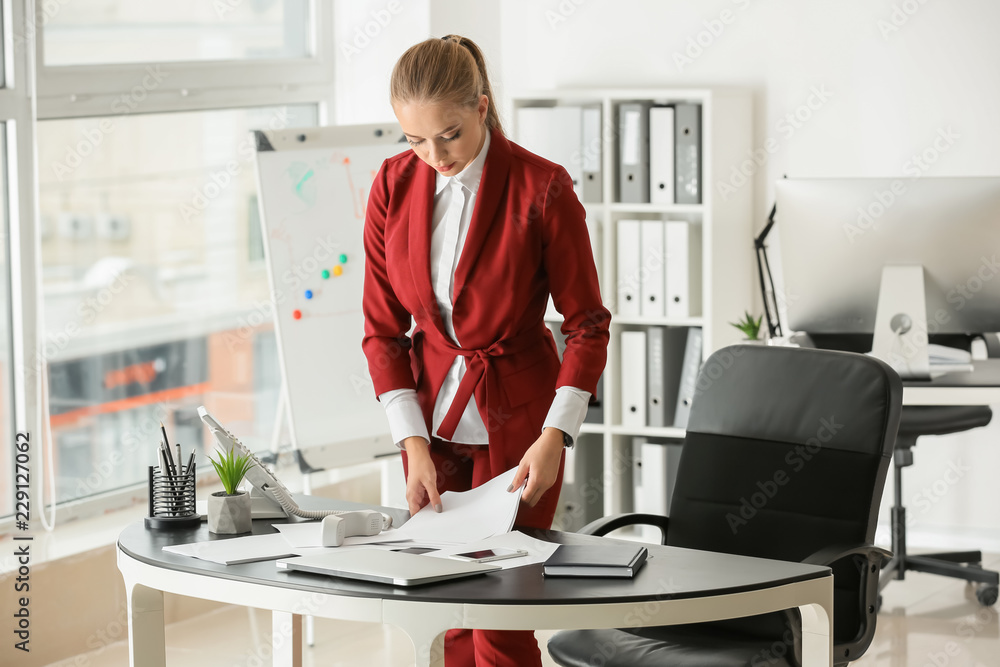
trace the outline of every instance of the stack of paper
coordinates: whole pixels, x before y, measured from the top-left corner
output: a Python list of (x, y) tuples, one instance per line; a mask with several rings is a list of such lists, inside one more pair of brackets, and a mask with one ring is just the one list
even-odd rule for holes
[(446, 492), (441, 495), (443, 511), (437, 514), (428, 504), (399, 528), (383, 532), (382, 535), (411, 540), (422, 544), (426, 542), (438, 544), (467, 544), (511, 531), (515, 519), (523, 487), (515, 492), (507, 492), (516, 472), (514, 468), (472, 490), (461, 492)]
[(293, 556), (298, 554), (280, 534), (270, 534), (268, 535), (257, 535), (192, 543), (163, 547), (163, 551), (197, 558), (226, 565), (245, 563)]
[[(516, 472), (515, 468), (468, 492), (446, 492), (441, 495), (443, 511), (437, 514), (428, 504), (401, 527), (372, 536), (347, 538), (339, 549), (370, 548), (393, 549), (415, 546), (423, 546), (444, 549), (461, 546), (452, 553), (462, 552), (467, 545), (510, 532), (515, 520), (523, 487), (515, 492), (507, 492)], [(279, 533), (217, 540), (164, 547), (164, 551), (228, 565), (302, 555), (332, 547), (322, 547), (321, 522), (274, 524)]]

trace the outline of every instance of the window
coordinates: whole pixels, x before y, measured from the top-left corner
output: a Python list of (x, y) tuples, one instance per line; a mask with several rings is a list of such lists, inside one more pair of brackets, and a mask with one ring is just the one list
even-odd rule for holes
[(248, 60), (303, 58), (311, 53), (308, 29), (309, 1), (305, 0), (174, 0), (168, 2), (148, 2), (132, 0), (73, 0), (73, 2), (41, 2), (42, 20), (44, 24), (44, 65), (51, 66), (156, 62)]
[[(14, 437), (12, 366), (12, 328), (11, 324), (9, 243), (10, 213), (8, 193), (7, 145), (6, 136), (9, 127), (6, 122), (0, 122), (0, 430), (9, 435), (8, 442), (0, 446), (0, 450), (7, 455), (0, 457), (0, 479), (4, 479), (4, 487), (10, 481), (12, 490), (15, 479), (14, 454), (10, 449)], [(12, 515), (14, 511), (14, 495), (13, 491), (0, 497), (0, 516)]]
[[(270, 327), (269, 290), (266, 271), (257, 256), (260, 237), (250, 231), (257, 218), (251, 130), (317, 125), (316, 105), (287, 106), (43, 121), (38, 124), (39, 193), (45, 330), (43, 353), (49, 365), (49, 402), (55, 454), (58, 503), (145, 481), (162, 421), (185, 449), (207, 442), (194, 410), (202, 403), (229, 424), (254, 449), (268, 448), (275, 410), (258, 408), (277, 402), (279, 378), (275, 343)], [(203, 464), (210, 449), (199, 453)]]

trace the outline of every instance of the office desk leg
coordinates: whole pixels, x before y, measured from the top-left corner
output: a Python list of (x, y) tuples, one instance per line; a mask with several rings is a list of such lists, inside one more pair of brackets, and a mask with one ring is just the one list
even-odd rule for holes
[(802, 661), (803, 667), (812, 667), (817, 666), (832, 667), (833, 663), (832, 630), (832, 604), (825, 606), (821, 604), (810, 604), (799, 607), (802, 623)]
[(416, 667), (444, 667), (444, 642), (446, 630), (456, 627), (464, 627), (464, 617), (463, 606), (444, 604), (429, 606), (422, 606), (418, 603), (401, 601), (388, 603), (383, 606), (383, 623), (398, 627), (406, 633), (414, 646)]
[(165, 642), (163, 592), (138, 584), (131, 584), (126, 593), (129, 621), (128, 626), (130, 667), (165, 667)]
[(272, 611), (272, 639), (273, 657), (272, 661), (273, 667), (302, 667), (302, 615), (288, 612)]

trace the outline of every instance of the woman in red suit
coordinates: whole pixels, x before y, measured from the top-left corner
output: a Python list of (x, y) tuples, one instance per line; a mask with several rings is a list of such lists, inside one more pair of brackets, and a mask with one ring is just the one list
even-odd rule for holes
[[(517, 466), (512, 492), (525, 485), (515, 527), (550, 528), (562, 479), (563, 451), (576, 437), (605, 364), (610, 313), (603, 307), (583, 210), (565, 169), (521, 148), (504, 137), (480, 49), (468, 39), (448, 35), (412, 46), (395, 65), (390, 88), (392, 106), (412, 149), (384, 161), (371, 188), (364, 231), (366, 262), (363, 306), (365, 318), (364, 348), (376, 394), (385, 408), (394, 440), (403, 450), (407, 502), (412, 515), (428, 502), (441, 512), (440, 492), (468, 490)], [(446, 637), (446, 667), (466, 665), (540, 666), (540, 653), (532, 633), (453, 630)], [(566, 345), (562, 363), (543, 319), (549, 294), (562, 316)]]

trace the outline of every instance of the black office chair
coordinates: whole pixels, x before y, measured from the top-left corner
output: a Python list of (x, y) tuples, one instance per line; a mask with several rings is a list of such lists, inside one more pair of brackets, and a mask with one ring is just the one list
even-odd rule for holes
[[(906, 542), (906, 509), (903, 503), (902, 480), (902, 469), (914, 464), (913, 448), (920, 436), (950, 434), (985, 426), (991, 422), (992, 412), (988, 406), (904, 406), (894, 452), (894, 504), (891, 511), (891, 546), (894, 556), (883, 568), (879, 585), (880, 592), (892, 581), (903, 580), (907, 571), (917, 571), (961, 579), (976, 584), (976, 596), (981, 605), (991, 606), (998, 602), (999, 572), (981, 568), (982, 555), (980, 551), (970, 551), (909, 555)], [(871, 336), (833, 334), (819, 335), (799, 335), (794, 340), (804, 346), (858, 351), (871, 349)], [(976, 336), (950, 334), (932, 336), (930, 341), (969, 351), (973, 338), (981, 338), (985, 342), (987, 358), (1000, 360), (1000, 336), (994, 332)], [(881, 608), (882, 600), (881, 594), (878, 599), (877, 608)]]
[[(914, 556), (907, 553), (906, 536), (906, 510), (903, 504), (902, 469), (913, 464), (913, 449), (919, 436), (948, 434), (985, 426), (991, 421), (992, 413), (988, 406), (908, 406), (903, 408), (894, 454), (894, 502), (891, 515), (892, 532), (891, 537), (893, 556), (883, 569), (879, 585), (880, 592), (891, 581), (904, 579), (906, 571), (917, 571), (961, 579), (977, 584), (976, 595), (981, 605), (990, 606), (997, 602), (1000, 576), (997, 571), (986, 570), (981, 567), (982, 556), (980, 551), (936, 553)], [(880, 594), (877, 607), (882, 602)]]
[[(630, 524), (652, 524), (662, 529), (664, 545), (828, 565), (834, 572), (834, 653), (838, 666), (862, 656), (874, 636), (879, 564), (892, 554), (873, 545), (878, 511), (901, 411), (902, 385), (896, 373), (880, 360), (855, 354), (822, 350), (757, 346), (734, 346), (718, 351), (707, 360), (700, 371), (668, 517), (634, 514), (605, 517), (580, 531), (600, 535)], [(560, 666), (589, 667), (598, 654), (604, 667), (682, 665), (686, 667), (799, 666), (801, 657), (800, 620), (797, 609), (704, 624), (628, 629), (565, 631), (550, 639), (548, 652)], [(616, 649), (610, 659), (598, 649), (610, 645)]]

